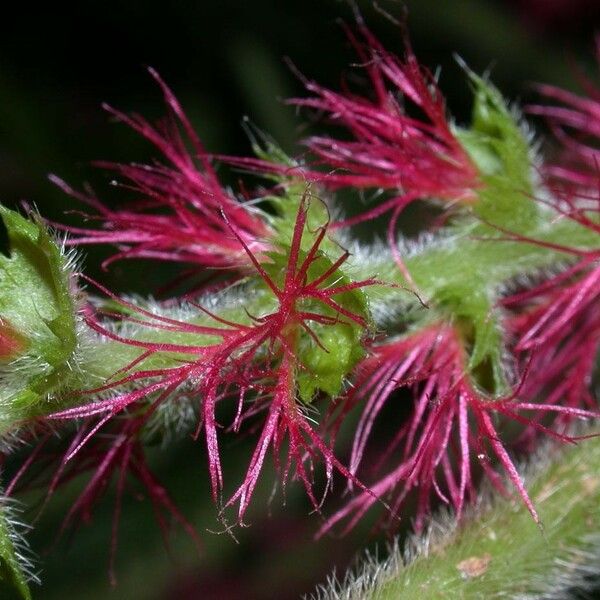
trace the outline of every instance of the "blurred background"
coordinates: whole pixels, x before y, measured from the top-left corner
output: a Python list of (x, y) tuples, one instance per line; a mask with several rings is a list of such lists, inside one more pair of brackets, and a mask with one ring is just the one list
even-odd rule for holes
[[(160, 92), (143, 67), (153, 65), (176, 93), (210, 152), (246, 155), (251, 149), (240, 124), (245, 114), (290, 152), (297, 151), (296, 141), (311, 127), (281, 100), (302, 93), (301, 86), (281, 59), (287, 56), (306, 75), (335, 88), (354, 60), (337, 19), (352, 20), (349, 4), (334, 0), (222, 0), (218, 2), (134, 0), (80, 1), (76, 3), (49, 3), (40, 9), (28, 3), (13, 4), (11, 15), (0, 22), (0, 201), (12, 207), (24, 199), (35, 204), (46, 218), (78, 222), (62, 212), (75, 207), (72, 201), (46, 180), (54, 172), (76, 186), (88, 181), (107, 203), (119, 203), (119, 192), (109, 187), (108, 176), (91, 168), (91, 160), (149, 161), (156, 153), (124, 126), (113, 123), (99, 106), (103, 102), (156, 119), (164, 113)], [(59, 493), (35, 525), (31, 538), (44, 586), (36, 593), (37, 598), (128, 599), (293, 599), (310, 592), (335, 569), (341, 575), (366, 547), (385, 555), (383, 540), (364, 527), (343, 538), (312, 539), (320, 523), (297, 485), (290, 485), (284, 504), (280, 493), (270, 500), (272, 475), (266, 472), (247, 522), (252, 526), (234, 531), (236, 539), (222, 532), (210, 499), (203, 445), (185, 441), (172, 449), (152, 451), (152, 466), (187, 517), (197, 526), (205, 545), (200, 556), (180, 529), (174, 529), (169, 550), (164, 547), (149, 505), (136, 490), (125, 499), (116, 561), (118, 584), (113, 590), (107, 580), (112, 506), (108, 497), (90, 523), (82, 523), (76, 532), (56, 540), (61, 519), (77, 491), (77, 486)], [(440, 66), (440, 85), (458, 122), (467, 121), (470, 109), (469, 89), (452, 53), (458, 54), (477, 72), (490, 71), (493, 82), (511, 99), (521, 101), (534, 97), (530, 84), (543, 81), (577, 90), (579, 70), (597, 76), (593, 55), (594, 34), (600, 24), (599, 0), (407, 0), (409, 32), (418, 58), (433, 71)], [(148, 293), (172, 275), (167, 268), (145, 263), (117, 263), (108, 274), (97, 267), (106, 249), (91, 249), (85, 253), (88, 273), (118, 291)], [(399, 30), (374, 9), (370, 1), (357, 2), (373, 30), (390, 49), (402, 50)], [(241, 439), (223, 446), (230, 484), (240, 480), (253, 439)], [(380, 0), (381, 7), (399, 17), (402, 3)], [(239, 175), (223, 172), (224, 181), (235, 182)], [(26, 521), (36, 518), (35, 508), (25, 514)]]

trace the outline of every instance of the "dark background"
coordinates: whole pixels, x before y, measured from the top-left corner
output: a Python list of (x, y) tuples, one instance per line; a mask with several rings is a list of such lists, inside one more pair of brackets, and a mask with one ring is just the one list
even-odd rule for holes
[[(52, 3), (43, 9), (26, 2), (12, 6), (13, 15), (4, 15), (0, 26), (0, 201), (12, 206), (24, 199), (36, 204), (43, 216), (57, 220), (75, 204), (46, 180), (47, 173), (57, 173), (75, 186), (89, 180), (101, 197), (112, 203), (120, 197), (108, 184), (108, 177), (88, 166), (94, 160), (148, 161), (156, 154), (124, 126), (113, 123), (100, 108), (101, 101), (154, 118), (164, 114), (160, 91), (143, 69), (146, 64), (156, 68), (177, 94), (210, 152), (247, 154), (250, 146), (239, 123), (245, 114), (292, 152), (307, 126), (281, 99), (301, 93), (301, 86), (281, 59), (288, 55), (303, 73), (335, 88), (353, 58), (336, 20), (341, 17), (352, 20), (348, 4), (331, 0), (222, 0), (218, 2), (107, 1), (102, 2)], [(271, 475), (267, 471), (248, 520), (252, 527), (236, 531), (237, 543), (228, 535), (207, 532), (221, 527), (209, 499), (203, 444), (184, 443), (167, 451), (154, 450), (153, 465), (185, 513), (197, 526), (206, 544), (200, 557), (179, 529), (174, 531), (170, 555), (166, 552), (149, 507), (135, 493), (128, 496), (124, 508), (117, 557), (118, 588), (110, 590), (107, 573), (111, 511), (110, 501), (105, 502), (91, 523), (55, 542), (59, 522), (77, 489), (63, 491), (40, 518), (31, 537), (44, 583), (39, 598), (208, 599), (292, 599), (309, 592), (335, 567), (342, 572), (360, 549), (381, 542), (364, 528), (345, 538), (313, 541), (320, 517), (308, 514), (310, 508), (295, 484), (290, 487), (284, 507), (280, 495), (268, 506)], [(456, 52), (478, 73), (491, 68), (493, 82), (511, 99), (532, 99), (531, 82), (542, 81), (577, 89), (577, 68), (597, 76), (592, 53), (594, 32), (600, 22), (600, 3), (593, 0), (416, 0), (408, 3), (411, 40), (421, 61), (432, 69), (441, 66), (441, 86), (458, 121), (467, 120), (470, 108), (468, 86), (452, 55)], [(96, 267), (105, 250), (91, 250), (86, 261), (88, 272), (118, 290), (146, 293), (169, 276), (167, 269), (142, 262), (116, 266), (108, 275)], [(371, 27), (390, 49), (402, 50), (398, 29), (374, 10), (370, 2), (358, 2)], [(239, 481), (252, 439), (224, 446), (230, 482)], [(401, 14), (400, 3), (380, 2), (393, 15)], [(35, 519), (36, 511), (28, 511), (25, 520)], [(226, 181), (235, 181), (236, 175), (224, 173)]]

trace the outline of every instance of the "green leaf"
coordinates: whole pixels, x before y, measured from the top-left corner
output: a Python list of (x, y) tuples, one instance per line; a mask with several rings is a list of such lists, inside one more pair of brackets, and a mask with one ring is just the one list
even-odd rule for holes
[[(531, 160), (530, 145), (519, 124), (517, 114), (511, 111), (501, 93), (489, 82), (469, 71), (469, 76), (474, 92), (474, 102), (471, 127), (464, 139), (477, 140), (477, 144), (466, 148), (471, 151), (473, 158), (482, 168), (492, 155), (495, 159), (496, 167), (489, 171), (482, 169), (485, 176), (492, 176), (500, 173), (505, 177), (526, 187), (530, 188)], [(484, 158), (485, 154), (479, 154), (485, 149), (488, 159)]]

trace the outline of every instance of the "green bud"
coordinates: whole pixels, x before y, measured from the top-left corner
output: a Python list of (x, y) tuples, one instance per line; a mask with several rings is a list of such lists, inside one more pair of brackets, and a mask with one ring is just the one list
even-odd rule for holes
[(20, 344), (9, 362), (4, 361), (0, 372), (0, 431), (6, 431), (15, 421), (34, 416), (40, 412), (40, 404), (55, 394), (72, 375), (72, 360), (77, 347), (76, 322), (76, 301), (69, 256), (65, 254), (38, 219), (29, 220), (0, 205), (0, 217), (4, 223), (8, 236), (7, 252), (0, 254), (0, 321), (9, 324)]

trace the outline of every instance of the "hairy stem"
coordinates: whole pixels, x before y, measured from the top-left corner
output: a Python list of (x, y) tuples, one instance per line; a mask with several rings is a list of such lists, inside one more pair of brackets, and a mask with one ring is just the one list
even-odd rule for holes
[(547, 446), (529, 466), (525, 474), (531, 496), (541, 516), (542, 526), (538, 528), (525, 507), (519, 500), (498, 498), (482, 500), (460, 524), (447, 517), (433, 521), (426, 536), (413, 539), (403, 551), (396, 547), (387, 562), (368, 565), (341, 590), (321, 591), (317, 597), (331, 600), (335, 598), (384, 600), (400, 598), (564, 598), (569, 598), (569, 589), (586, 585), (586, 579), (600, 575), (600, 438), (596, 437), (580, 445), (559, 448)]

